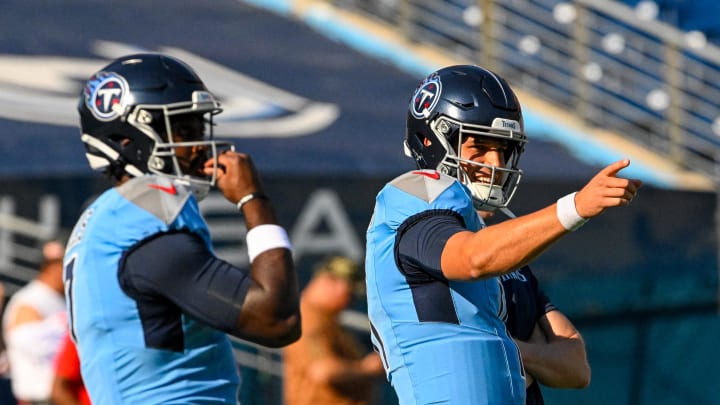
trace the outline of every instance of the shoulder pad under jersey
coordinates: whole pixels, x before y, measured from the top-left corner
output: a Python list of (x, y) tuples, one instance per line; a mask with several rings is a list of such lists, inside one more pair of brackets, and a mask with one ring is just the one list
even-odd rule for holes
[(153, 175), (146, 175), (131, 179), (117, 188), (117, 191), (125, 198), (141, 208), (149, 212), (167, 224), (172, 223), (181, 211), (183, 207), (192, 194), (190, 188), (177, 182), (165, 177)]

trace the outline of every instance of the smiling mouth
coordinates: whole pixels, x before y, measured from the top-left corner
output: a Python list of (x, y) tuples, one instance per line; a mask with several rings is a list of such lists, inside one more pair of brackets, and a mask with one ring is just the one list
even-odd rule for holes
[(475, 179), (474, 182), (488, 185), (492, 184), (491, 177), (487, 176), (488, 177), (480, 177)]
[(494, 180), (489, 176), (485, 177), (481, 177), (477, 178), (472, 182), (479, 184), (490, 186), (496, 186), (498, 187), (502, 185), (502, 180), (499, 176), (495, 176), (495, 181), (491, 181)]

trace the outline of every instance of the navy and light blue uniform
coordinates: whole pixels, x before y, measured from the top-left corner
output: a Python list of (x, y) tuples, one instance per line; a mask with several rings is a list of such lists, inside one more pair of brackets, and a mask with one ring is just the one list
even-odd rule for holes
[(195, 199), (190, 190), (166, 178), (147, 175), (131, 180), (102, 194), (84, 212), (72, 232), (65, 258), (65, 286), (71, 332), (77, 344), (82, 366), (82, 374), (93, 404), (236, 403), (239, 378), (226, 332), (232, 332), (249, 284), (248, 273), (214, 257), (210, 236)]
[[(527, 341), (531, 336), (533, 330), (538, 321), (547, 313), (557, 309), (554, 305), (539, 287), (538, 281), (528, 265), (514, 272), (503, 275), (501, 279), (505, 293), (507, 312), (506, 324), (510, 335), (522, 341)], [(526, 389), (526, 405), (543, 405), (544, 401), (538, 384), (535, 380), (532, 385)]]
[(373, 343), (381, 355), (390, 381), (402, 405), (417, 404), (525, 404), (525, 379), (517, 347), (509, 337), (502, 319), (505, 313), (499, 277), (467, 282), (446, 280), (440, 268), (440, 256), (446, 242), (454, 234), (463, 230), (477, 231), (485, 226), (473, 207), (469, 190), (457, 180), (429, 169), (405, 173), (387, 184), (377, 196), (375, 209), (367, 234), (367, 253), (366, 260), (368, 307)]

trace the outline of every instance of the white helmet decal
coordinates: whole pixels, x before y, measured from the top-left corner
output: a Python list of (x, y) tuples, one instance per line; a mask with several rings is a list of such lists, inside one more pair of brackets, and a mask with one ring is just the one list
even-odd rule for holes
[(92, 77), (86, 84), (83, 91), (86, 106), (96, 119), (103, 121), (111, 121), (123, 114), (125, 108), (130, 102), (129, 87), (126, 80), (121, 76), (112, 72), (99, 72)]
[(440, 98), (442, 90), (442, 84), (438, 75), (432, 75), (424, 80), (416, 90), (411, 101), (410, 110), (415, 118), (428, 118), (430, 114), (437, 104)]

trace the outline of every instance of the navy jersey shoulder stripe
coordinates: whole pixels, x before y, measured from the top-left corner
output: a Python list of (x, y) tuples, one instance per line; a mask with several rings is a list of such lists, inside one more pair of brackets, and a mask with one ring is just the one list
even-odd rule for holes
[(442, 322), (458, 324), (459, 320), (454, 306), (448, 281), (443, 275), (440, 264), (441, 255), (446, 242), (452, 235), (465, 229), (463, 218), (457, 212), (446, 209), (437, 209), (422, 212), (406, 219), (398, 229), (396, 236), (395, 255), (397, 267), (404, 276), (411, 290), (414, 304), (419, 322)]

